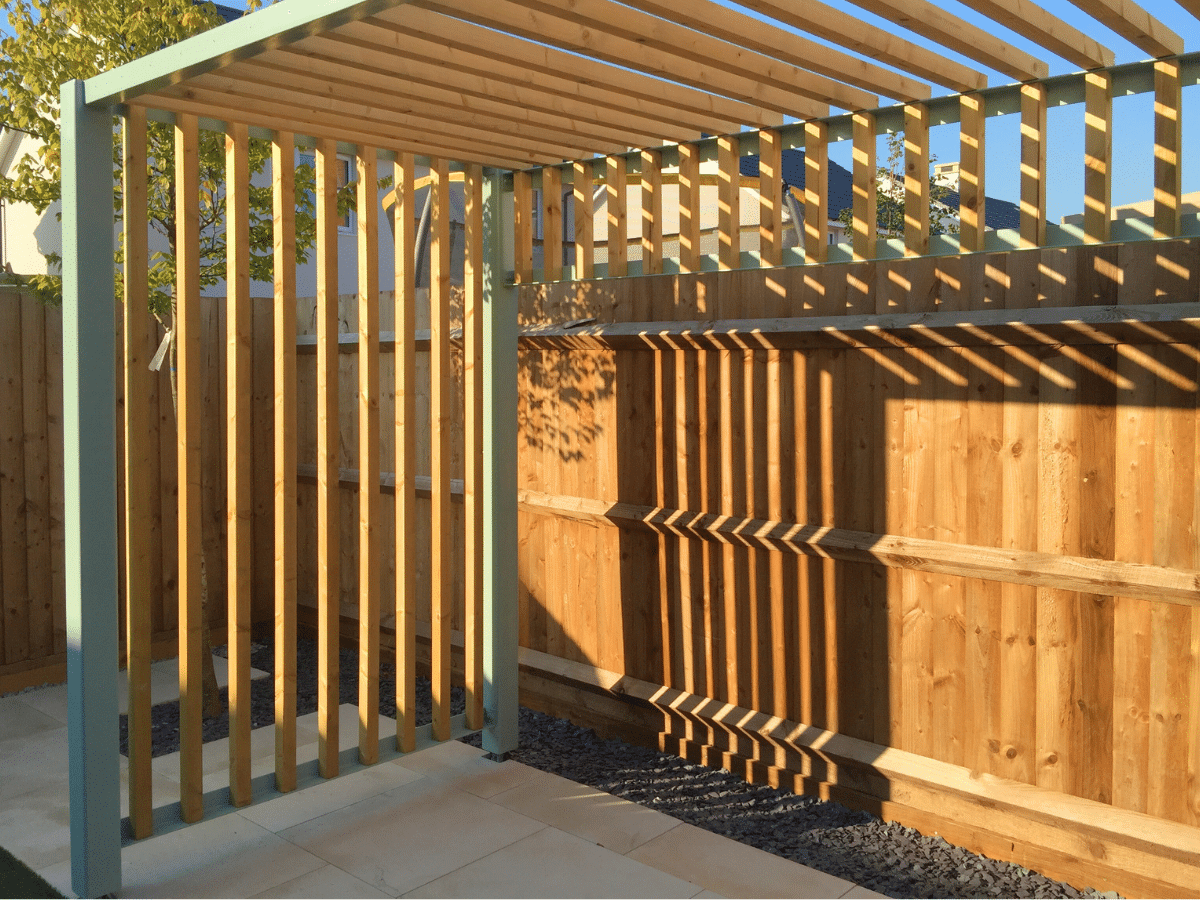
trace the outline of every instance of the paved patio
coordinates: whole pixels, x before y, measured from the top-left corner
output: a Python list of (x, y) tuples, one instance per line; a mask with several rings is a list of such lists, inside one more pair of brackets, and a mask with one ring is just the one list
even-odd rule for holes
[[(195, 825), (163, 833), (124, 848), (122, 897), (768, 897), (868, 898), (880, 896), (851, 883), (696, 828), (658, 812), (511, 761), (497, 764), (469, 745), (451, 741), (236, 811), (228, 810)], [(69, 897), (70, 879), (65, 685), (0, 699), (0, 843)], [(178, 757), (176, 753), (153, 760), (155, 805), (168, 804), (178, 796)], [(219, 791), (227, 781), (227, 746), (223, 741), (205, 744), (205, 790)], [(274, 764), (273, 729), (254, 731), (254, 775), (269, 776)], [(154, 702), (175, 697), (174, 662), (154, 665)], [(298, 719), (300, 760), (316, 758), (316, 714)], [(357, 745), (356, 707), (344, 706), (341, 715), (343, 748)], [(224, 660), (217, 658), (219, 678), (224, 679)]]

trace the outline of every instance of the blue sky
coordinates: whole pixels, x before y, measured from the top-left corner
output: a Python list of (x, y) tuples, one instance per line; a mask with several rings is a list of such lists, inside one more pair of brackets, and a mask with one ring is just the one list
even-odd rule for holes
[[(1114, 105), (1114, 147), (1117, 161), (1113, 190), (1113, 204), (1133, 203), (1151, 196), (1152, 173), (1151, 158), (1152, 103), (1149, 96), (1118, 99)], [(1052, 222), (1082, 209), (1083, 135), (1082, 108), (1068, 107), (1049, 111), (1049, 159), (1048, 209)], [(1017, 152), (1019, 133), (1015, 116), (988, 119), (987, 194), (1014, 202), (1018, 195)], [(1044, 8), (1115, 50), (1117, 64), (1144, 60), (1147, 55), (1088, 16), (1067, 0), (1039, 0)], [(983, 17), (958, 0), (939, 0), (940, 7), (1010, 41), (1013, 45), (1049, 62), (1051, 75), (1073, 72), (1077, 68)], [(1200, 23), (1172, 0), (1140, 0), (1147, 9), (1184, 38), (1187, 52), (1200, 50)], [(1200, 86), (1184, 88), (1184, 147), (1200, 147)], [(955, 126), (936, 127), (931, 137), (932, 151), (941, 163), (958, 160), (958, 134)], [(823, 0), (828, 4), (842, 9), (886, 29), (891, 24), (844, 0)], [(1007, 84), (1012, 79), (939, 47), (938, 51), (989, 74), (991, 85)], [(1183, 174), (1185, 192), (1200, 190), (1200, 166), (1190, 167), (1185, 164)], [(831, 157), (844, 165), (850, 161), (848, 142), (831, 148)], [(224, 0), (225, 4), (241, 8), (246, 0)], [(915, 43), (934, 46), (912, 34), (906, 36)], [(717, 0), (725, 5), (741, 9), (727, 0)], [(935, 95), (949, 92), (934, 86)]]

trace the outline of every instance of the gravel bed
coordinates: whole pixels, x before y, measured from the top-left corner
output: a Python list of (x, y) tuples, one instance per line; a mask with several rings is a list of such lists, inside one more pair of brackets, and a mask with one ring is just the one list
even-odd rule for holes
[[(1036, 898), (1118, 897), (1115, 893), (1079, 890), (1013, 864), (991, 860), (916, 831), (834, 803), (749, 783), (730, 773), (688, 763), (677, 756), (598, 737), (594, 731), (524, 708), (520, 710), (521, 745), (512, 759), (660, 811), (691, 824), (894, 897), (1003, 897)], [(311, 640), (299, 641), (297, 715), (316, 711), (316, 646)], [(153, 756), (178, 750), (178, 702), (155, 705), (152, 717)], [(273, 682), (263, 677), (252, 683), (252, 727), (273, 723)], [(357, 659), (354, 651), (342, 650), (340, 692), (341, 702), (357, 703)], [(383, 664), (380, 689), (380, 714), (394, 716), (394, 667)], [(228, 736), (228, 714), (204, 720), (204, 741)], [(431, 711), (429, 680), (418, 678), (418, 722), (429, 722)], [(269, 645), (253, 644), (251, 658), (253, 667), (271, 673), (274, 655)], [(452, 711), (461, 712), (465, 703), (461, 689), (453, 690)], [(121, 752), (126, 752), (126, 719), (121, 716)], [(478, 734), (463, 740), (479, 747)]]

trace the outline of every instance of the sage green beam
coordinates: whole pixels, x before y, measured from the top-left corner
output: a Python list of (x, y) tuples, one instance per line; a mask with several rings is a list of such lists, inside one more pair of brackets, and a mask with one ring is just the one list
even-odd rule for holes
[(484, 713), (483, 748), (500, 759), (518, 748), (518, 636), (517, 505), (517, 387), (518, 353), (517, 292), (507, 279), (508, 265), (505, 255), (505, 232), (511, 228), (512, 217), (504, 215), (503, 173), (492, 169), (485, 175), (483, 207), (485, 248), (483, 314), (483, 434), (484, 469), (483, 478), (484, 522), (483, 544), (484, 588)]
[(116, 404), (113, 209), (113, 115), (110, 106), (86, 107), (83, 82), (76, 80), (62, 85), (61, 106), (65, 551), (68, 699), (68, 744), (72, 889), (80, 897), (97, 897), (118, 892), (121, 886), (121, 830), (117, 684), (118, 674), (118, 620)]
[(280, 48), (297, 41), (373, 15), (382, 10), (405, 4), (409, 0), (290, 0), (275, 4), (89, 79), (85, 83), (85, 100), (89, 105), (121, 102), (253, 56), (263, 50)]

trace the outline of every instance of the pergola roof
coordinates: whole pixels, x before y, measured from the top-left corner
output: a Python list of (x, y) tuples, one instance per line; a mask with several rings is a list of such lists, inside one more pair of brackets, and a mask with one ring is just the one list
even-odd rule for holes
[[(961, 92), (987, 87), (987, 75), (814, 0), (739, 0), (772, 21), (767, 22), (707, 0), (300, 0), (287, 0), (87, 81), (86, 102), (127, 103), (304, 135), (514, 169), (784, 123), (785, 116), (804, 119), (828, 115), (832, 106), (851, 111), (878, 108), (881, 97), (904, 102), (931, 97), (930, 83)], [(1049, 65), (924, 0), (854, 0), (862, 7), (1018, 81), (1044, 78)], [(1084, 69), (1113, 64), (1113, 51), (1027, 0), (972, 0), (973, 8)], [(1072, 0), (1104, 25), (1154, 57), (1183, 53), (1183, 39), (1130, 0)], [(787, 25), (841, 46), (840, 50), (796, 33)]]

